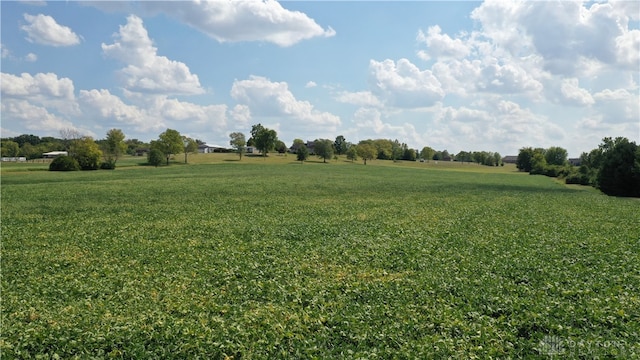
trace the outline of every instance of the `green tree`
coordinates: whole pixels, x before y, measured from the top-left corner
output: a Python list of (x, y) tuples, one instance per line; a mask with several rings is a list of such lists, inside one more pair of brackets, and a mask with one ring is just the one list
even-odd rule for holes
[(309, 154), (309, 152), (305, 144), (301, 144), (297, 149), (296, 153), (297, 155), (297, 160), (302, 162), (300, 163), (303, 163), (308, 158)]
[(96, 142), (90, 136), (85, 136), (78, 139), (71, 140), (69, 153), (78, 163), (81, 170), (95, 170), (99, 169), (99, 161), (102, 156), (102, 152)]
[(376, 157), (378, 159), (387, 160), (392, 158), (393, 152), (393, 141), (386, 139), (377, 139), (372, 141), (375, 147), (377, 152)]
[(152, 148), (148, 153), (147, 155), (148, 159), (148, 163), (153, 166), (157, 167), (163, 163), (164, 159), (164, 155), (162, 151), (156, 148)]
[(362, 143), (362, 142), (357, 145), (356, 151), (358, 156), (364, 160), (364, 164), (366, 165), (367, 164), (367, 160), (370, 160), (375, 159), (378, 152), (375, 146), (369, 143), (366, 142)]
[(293, 140), (292, 147), (291, 147), (293, 152), (296, 153), (299, 148), (304, 145), (306, 148), (306, 146), (305, 142), (301, 139), (300, 139), (297, 138)]
[(77, 161), (73, 157), (69, 156), (62, 155), (57, 157), (50, 163), (49, 167), (49, 171), (76, 171), (81, 169)]
[(274, 149), (277, 140), (278, 140), (276, 131), (263, 127), (260, 123), (252, 126), (251, 134), (253, 139), (254, 145), (258, 150), (262, 152), (263, 156), (267, 156), (268, 152)]
[[(533, 159), (535, 154), (541, 154), (544, 159), (545, 150), (541, 148), (524, 147), (520, 149), (516, 162), (516, 166), (520, 171), (531, 172), (533, 165)], [(546, 158), (545, 161), (546, 164)]]
[(242, 157), (246, 149), (246, 141), (245, 136), (243, 133), (239, 132), (234, 132), (230, 134), (230, 144), (232, 147), (239, 155), (240, 160), (242, 160)]
[(531, 167), (530, 174), (544, 174), (546, 173), (547, 163), (543, 153), (539, 152), (534, 152), (533, 156), (531, 160)]
[(185, 160), (185, 164), (187, 164), (187, 157), (188, 153), (197, 153), (198, 149), (198, 141), (192, 138), (184, 136), (182, 136), (182, 142), (184, 150)]
[(623, 137), (619, 137), (612, 141), (610, 138), (605, 138), (601, 147), (603, 150), (603, 156), (602, 163), (597, 176), (597, 184), (601, 191), (608, 195), (623, 196), (640, 197), (640, 153), (639, 148), (636, 144)]
[(547, 164), (552, 165), (557, 165), (562, 166), (566, 164), (568, 155), (567, 150), (560, 147), (551, 147), (546, 150), (544, 154)]
[(16, 157), (19, 155), (20, 151), (20, 147), (18, 143), (14, 141), (10, 140), (3, 140), (1, 143), (1, 148), (0, 152), (2, 157)]
[(286, 145), (283, 141), (279, 140), (276, 140), (275, 145), (275, 150), (280, 154), (287, 154), (285, 153), (289, 150), (288, 149)]
[(337, 155), (341, 155), (346, 154), (346, 152), (348, 148), (348, 144), (345, 139), (346, 138), (342, 135), (338, 135), (340, 136), (337, 136), (334, 142), (334, 148)]
[(326, 139), (316, 139), (314, 142), (314, 152), (318, 157), (322, 158), (325, 164), (327, 159), (332, 159), (334, 150), (333, 147), (333, 141)]
[(127, 149), (127, 145), (124, 140), (125, 136), (121, 129), (110, 129), (107, 133), (106, 139), (102, 144), (102, 149), (104, 160), (114, 168), (117, 161), (120, 157), (126, 153)]
[(184, 151), (184, 147), (183, 138), (177, 130), (169, 129), (159, 135), (159, 139), (151, 142), (151, 149), (156, 149), (160, 151), (166, 159), (166, 163), (168, 166), (171, 155), (180, 153)]
[(426, 146), (421, 150), (420, 155), (420, 157), (425, 160), (427, 161), (432, 159), (435, 153), (435, 151), (433, 148)]
[(352, 161), (352, 162), (358, 159), (357, 148), (356, 146), (350, 146), (346, 152), (346, 155), (347, 159)]

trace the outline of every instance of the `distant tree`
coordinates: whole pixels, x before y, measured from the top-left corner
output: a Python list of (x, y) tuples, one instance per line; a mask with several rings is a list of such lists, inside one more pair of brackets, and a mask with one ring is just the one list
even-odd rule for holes
[(306, 146), (305, 142), (301, 139), (296, 138), (293, 141), (291, 148), (294, 153), (296, 153), (299, 148), (304, 145), (306, 148)]
[(367, 160), (371, 160), (376, 158), (376, 156), (378, 153), (377, 149), (371, 144), (367, 143), (358, 143), (356, 151), (357, 151), (357, 155), (364, 160), (364, 164), (366, 165), (367, 164)]
[(239, 155), (240, 160), (242, 159), (242, 155), (243, 155), (246, 149), (246, 141), (245, 136), (243, 133), (239, 132), (234, 132), (230, 134), (230, 144), (232, 147)]
[(20, 151), (20, 147), (18, 143), (14, 141), (10, 140), (2, 140), (1, 145), (0, 151), (2, 157), (16, 157), (19, 155)]
[(156, 148), (153, 148), (147, 153), (148, 159), (149, 166), (150, 165), (157, 167), (162, 164), (164, 160), (164, 156), (165, 156), (162, 151)]
[(277, 140), (278, 140), (276, 131), (263, 127), (260, 123), (252, 126), (251, 132), (254, 145), (258, 150), (262, 152), (263, 156), (267, 156), (268, 152), (274, 149)]
[(69, 151), (71, 151), (71, 146), (74, 141), (79, 139), (82, 138), (82, 134), (76, 129), (70, 128), (66, 128), (59, 131), (61, 139), (62, 145), (64, 146), (64, 150)]
[(393, 153), (393, 141), (386, 139), (377, 139), (372, 141), (375, 147), (377, 152), (376, 157), (378, 159), (385, 160), (392, 159)]
[(102, 152), (96, 142), (89, 135), (78, 139), (74, 139), (70, 144), (69, 154), (78, 162), (81, 170), (95, 170), (99, 169), (100, 165), (99, 161), (102, 156)]
[(358, 156), (357, 154), (357, 150), (356, 146), (349, 146), (348, 150), (346, 151), (346, 155), (347, 159), (352, 161), (357, 160)]
[(342, 135), (338, 135), (340, 136), (337, 136), (334, 142), (334, 145), (335, 151), (337, 155), (341, 155), (346, 154), (346, 152), (348, 148), (348, 144), (345, 139), (346, 138)]
[(552, 165), (566, 165), (567, 161), (568, 154), (566, 150), (560, 147), (551, 147), (546, 150), (544, 154), (547, 164)]
[(187, 162), (187, 155), (190, 153), (197, 153), (198, 149), (198, 144), (197, 140), (190, 138), (191, 137), (182, 136), (182, 142), (184, 151), (185, 159), (185, 165)]
[(435, 151), (433, 148), (426, 146), (425, 148), (424, 146), (420, 153), (420, 157), (425, 160), (430, 160), (434, 157), (435, 153)]
[(472, 162), (473, 160), (472, 153), (465, 151), (461, 151), (454, 156), (455, 161), (462, 162), (462, 163), (467, 162)]
[(286, 154), (286, 153), (288, 150), (288, 148), (284, 142), (280, 140), (276, 140), (275, 145), (275, 150), (280, 154)]
[(183, 138), (177, 130), (169, 129), (159, 135), (159, 139), (151, 142), (151, 149), (155, 149), (160, 150), (166, 159), (166, 164), (169, 165), (169, 161), (171, 156), (172, 155), (180, 153), (184, 151), (184, 147)]
[(120, 157), (126, 153), (127, 149), (127, 145), (124, 140), (125, 136), (121, 129), (110, 129), (107, 133), (106, 139), (102, 144), (102, 149), (103, 155), (105, 162), (114, 168), (117, 161)]
[(308, 159), (309, 153), (309, 152), (305, 144), (300, 144), (298, 147), (296, 152), (297, 156), (297, 160), (302, 162), (301, 163)]
[(31, 134), (27, 135), (28, 134), (22, 134), (12, 139), (19, 144), (19, 147), (21, 147), (25, 144), (37, 145), (41, 143), (41, 141), (40, 137)]
[[(520, 149), (516, 162), (516, 166), (520, 171), (531, 172), (533, 165), (533, 159), (535, 154), (540, 154), (544, 159), (545, 150), (541, 148), (524, 147)], [(545, 161), (546, 164), (546, 158)]]
[(607, 138), (603, 139), (603, 144), (600, 146), (603, 150), (603, 156), (602, 163), (597, 176), (597, 184), (601, 191), (608, 195), (623, 196), (640, 197), (640, 147), (627, 139), (622, 137), (619, 137), (614, 140)]
[(534, 152), (531, 161), (531, 167), (530, 174), (544, 174), (546, 173), (547, 163), (543, 153), (539, 152)]
[(314, 141), (314, 151), (317, 156), (323, 159), (323, 161), (325, 164), (327, 159), (332, 159), (334, 150), (333, 147), (333, 141), (326, 139), (318, 139)]
[(416, 159), (416, 152), (415, 150), (408, 147), (407, 144), (403, 144), (403, 152), (402, 159), (408, 161), (415, 161)]
[(147, 144), (137, 139), (128, 139), (124, 141), (127, 147), (126, 152), (126, 153), (130, 155), (136, 155), (140, 150), (147, 149), (149, 148), (149, 144)]
[(494, 152), (493, 155), (494, 165), (497, 166), (503, 165), (502, 162), (502, 157), (499, 152)]
[(391, 158), (394, 162), (402, 158), (403, 154), (403, 144), (401, 144), (397, 139), (391, 142)]

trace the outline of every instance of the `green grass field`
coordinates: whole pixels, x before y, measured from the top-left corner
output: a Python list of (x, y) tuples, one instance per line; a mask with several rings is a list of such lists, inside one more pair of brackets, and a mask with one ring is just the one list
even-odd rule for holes
[(17, 164), (2, 167), (1, 358), (238, 358), (253, 359), (302, 358), (434, 358), (640, 358), (640, 200), (608, 197), (591, 188), (566, 187), (550, 178), (520, 174), (512, 167), (491, 168), (469, 164), (401, 163), (374, 161), (368, 166), (343, 161), (296, 163), (294, 157), (245, 158), (239, 163), (232, 154), (190, 156), (190, 164), (156, 168), (139, 166), (139, 159), (127, 159), (114, 171), (60, 173), (44, 171), (47, 165)]

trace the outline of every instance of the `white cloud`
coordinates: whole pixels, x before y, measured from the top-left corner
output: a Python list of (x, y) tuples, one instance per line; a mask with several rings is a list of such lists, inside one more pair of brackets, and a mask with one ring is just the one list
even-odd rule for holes
[(396, 64), (393, 60), (388, 59), (381, 62), (371, 60), (369, 65), (370, 73), (370, 80), (372, 88), (372, 92), (388, 105), (403, 108), (410, 108), (429, 107), (442, 100), (445, 94), (438, 79), (434, 76), (430, 70), (421, 70), (407, 59), (399, 59)]
[(0, 54), (2, 59), (7, 58), (9, 57), (11, 52), (10, 51), (4, 44), (0, 44)]
[(3, 99), (0, 106), (3, 122), (17, 124), (17, 128), (23, 128), (34, 133), (43, 134), (58, 135), (60, 130), (69, 129), (75, 129), (86, 135), (94, 136), (94, 133), (88, 130), (74, 126), (69, 120), (64, 117), (49, 112), (47, 108), (35, 105), (25, 100), (21, 99), (9, 98), (11, 99)]
[(317, 83), (316, 83), (313, 81), (308, 81), (306, 85), (305, 84), (305, 88), (312, 88), (317, 87)]
[(75, 115), (80, 113), (75, 99), (73, 82), (67, 78), (59, 78), (55, 73), (39, 73), (34, 76), (27, 73), (23, 73), (19, 76), (5, 73), (1, 73), (1, 93), (4, 98), (18, 98), (26, 100), (31, 103), (54, 108), (63, 113), (70, 115)]
[(30, 53), (25, 56), (25, 60), (28, 62), (36, 62), (38, 58), (36, 54), (32, 53)]
[(102, 49), (106, 55), (128, 64), (125, 68), (121, 69), (119, 73), (124, 87), (131, 91), (159, 94), (180, 94), (187, 95), (204, 93), (197, 75), (191, 73), (189, 69), (184, 63), (171, 60), (164, 56), (157, 56), (157, 50), (144, 27), (141, 19), (136, 16), (132, 15), (127, 18), (127, 24), (120, 27), (119, 33), (115, 35), (115, 42), (110, 45), (102, 44)]
[(157, 99), (157, 106), (160, 116), (168, 120), (178, 121), (192, 127), (195, 126), (206, 125), (215, 128), (223, 128), (226, 124), (226, 105), (207, 105), (205, 106), (187, 102), (162, 97)]
[(382, 107), (383, 105), (379, 99), (375, 95), (369, 91), (349, 92), (343, 91), (337, 95), (336, 99), (338, 102), (351, 104), (360, 106), (377, 107)]
[(251, 120), (251, 112), (249, 107), (245, 105), (240, 104), (236, 104), (231, 111), (231, 116), (234, 120), (234, 124), (236, 128), (244, 128), (249, 125), (249, 121)]
[(163, 129), (166, 125), (162, 118), (155, 118), (151, 116), (144, 110), (135, 106), (126, 104), (117, 96), (111, 94), (108, 90), (104, 89), (98, 90), (95, 89), (91, 90), (81, 90), (79, 94), (79, 99), (83, 106), (84, 113), (98, 118), (111, 124), (132, 126), (138, 131), (146, 131)]
[(73, 32), (69, 27), (58, 24), (53, 17), (41, 14), (36, 15), (24, 14), (24, 18), (29, 24), (21, 26), (21, 30), (25, 31), (28, 35), (27, 39), (28, 41), (44, 45), (55, 46), (55, 47), (76, 45), (80, 43), (80, 37)]
[(450, 57), (455, 58), (464, 58), (470, 54), (470, 49), (468, 45), (460, 39), (452, 39), (449, 35), (441, 33), (441, 28), (437, 25), (428, 28), (427, 35), (420, 29), (417, 38), (418, 41), (427, 45), (427, 51), (420, 51), (418, 54), (422, 59), (427, 60), (434, 58)]
[(615, 39), (616, 51), (618, 63), (632, 71), (637, 71), (640, 67), (640, 30), (634, 29), (623, 34)]
[(561, 93), (564, 98), (568, 104), (580, 106), (588, 106), (594, 104), (594, 100), (590, 93), (585, 89), (579, 87), (579, 80), (576, 78), (572, 78), (570, 79), (563, 79), (561, 86)]
[(328, 112), (321, 112), (315, 109), (313, 105), (307, 101), (297, 100), (288, 88), (287, 82), (273, 82), (266, 78), (258, 76), (250, 76), (250, 78), (245, 80), (235, 80), (231, 90), (231, 95), (235, 100), (248, 106), (254, 116), (279, 117), (285, 117), (295, 123), (297, 122), (316, 126), (320, 126), (334, 128), (340, 124), (340, 118)]
[(275, 0), (266, 0), (262, 1), (203, 1), (185, 2), (178, 6), (169, 2), (144, 2), (139, 4), (148, 10), (164, 12), (168, 16), (175, 18), (204, 33), (220, 42), (257, 41), (266, 41), (285, 47), (293, 45), (301, 41), (315, 37), (330, 37), (335, 35), (335, 31), (330, 27), (325, 30), (305, 14), (301, 12), (288, 10)]

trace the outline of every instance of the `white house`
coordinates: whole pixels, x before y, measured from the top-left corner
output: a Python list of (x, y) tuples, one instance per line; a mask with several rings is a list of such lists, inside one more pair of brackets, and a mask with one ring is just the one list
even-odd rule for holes
[(209, 153), (220, 152), (224, 150), (226, 150), (226, 148), (218, 145), (214, 145), (208, 144), (205, 143), (198, 146), (198, 152), (201, 153)]

